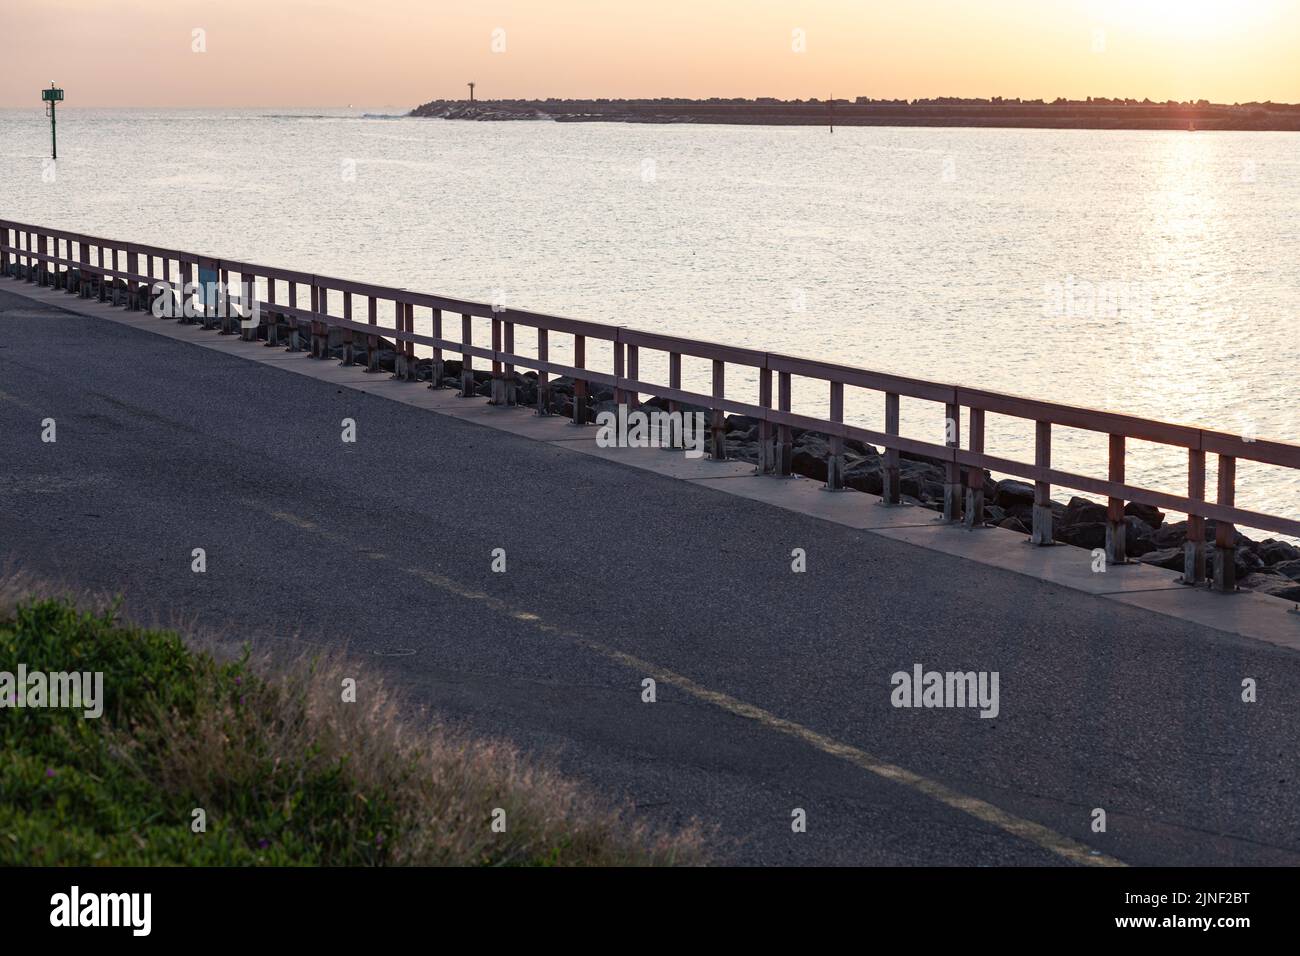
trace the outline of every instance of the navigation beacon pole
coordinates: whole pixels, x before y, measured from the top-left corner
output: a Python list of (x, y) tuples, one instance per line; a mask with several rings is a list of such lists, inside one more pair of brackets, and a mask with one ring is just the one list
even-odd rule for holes
[(51, 121), (52, 153), (52, 159), (57, 161), (56, 113), (56, 103), (64, 99), (64, 90), (56, 87), (52, 81), (50, 88), (42, 91), (42, 99), (47, 105), (47, 112)]

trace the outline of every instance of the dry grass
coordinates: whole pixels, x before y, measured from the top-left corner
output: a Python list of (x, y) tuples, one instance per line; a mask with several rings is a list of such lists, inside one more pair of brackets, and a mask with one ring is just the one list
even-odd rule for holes
[[(15, 750), (30, 748), (30, 768), (17, 753), (11, 767), (0, 764), (0, 836), (9, 836), (17, 862), (209, 863), (439, 865), (676, 865), (705, 863), (702, 834), (696, 825), (673, 833), (655, 829), (507, 744), (451, 727), (403, 701), (372, 668), (330, 651), (283, 658), (232, 653), (229, 644), (180, 642), (176, 635), (76, 613), (58, 589), (12, 573), (0, 579), (0, 645), (48, 659), (27, 664), (53, 670), (64, 652), (90, 667), (89, 655), (104, 654), (105, 683), (131, 689), (110, 700), (103, 720), (58, 725), (74, 718), (49, 711), (0, 711), (0, 730)], [(62, 762), (45, 796), (33, 776), (58, 756)], [(190, 832), (191, 810), (204, 807), (210, 828), (198, 837)], [(344, 679), (356, 680), (355, 702), (344, 702)], [(129, 655), (130, 671), (108, 673)], [(492, 828), (499, 811), (504, 811), (504, 833)], [(25, 727), (3, 721), (31, 720)]]
[[(204, 702), (203, 718), (194, 733), (169, 739), (159, 761), (159, 785), (172, 794), (191, 793), (210, 802), (228, 803), (236, 796), (230, 789), (258, 785), (259, 775), (294, 774), (295, 780), (262, 780), (270, 792), (293, 792), (313, 776), (344, 765), (353, 799), (364, 804), (382, 795), (395, 806), (388, 863), (424, 865), (671, 865), (703, 862), (702, 840), (697, 828), (670, 834), (653, 830), (627, 812), (604, 804), (577, 783), (529, 759), (511, 745), (448, 727), (406, 703), (379, 678), (345, 657), (327, 652), (277, 663), (263, 657), (252, 669), (262, 677), (237, 703), (219, 693)], [(360, 819), (345, 840), (362, 844), (372, 838)], [(344, 680), (356, 680), (356, 703), (342, 702)], [(493, 832), (491, 823), (495, 811), (504, 811), (505, 833)]]

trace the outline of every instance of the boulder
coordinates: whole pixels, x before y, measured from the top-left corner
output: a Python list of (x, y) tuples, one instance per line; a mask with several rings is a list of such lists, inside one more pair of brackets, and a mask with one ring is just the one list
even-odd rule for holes
[(1135, 516), (1129, 515), (1125, 517), (1126, 531), (1126, 550), (1130, 557), (1140, 557), (1149, 552), (1157, 550), (1155, 542), (1155, 529), (1141, 519)]
[(1184, 570), (1184, 549), (1180, 547), (1172, 547), (1164, 549), (1154, 550), (1141, 555), (1138, 559), (1140, 562), (1171, 570), (1180, 571)]
[(845, 473), (845, 486), (859, 491), (879, 496), (883, 494), (883, 474), (879, 467), (868, 467), (864, 463), (854, 469)]
[(1300, 549), (1289, 543), (1270, 538), (1258, 544), (1255, 549), (1263, 563), (1267, 566), (1277, 565), (1292, 560), (1300, 559)]
[(1055, 540), (1068, 544), (1092, 550), (1105, 547), (1107, 522), (1085, 521), (1076, 521), (1072, 523), (1054, 522), (1053, 533)]
[(1034, 485), (1029, 483), (1012, 479), (1005, 479), (996, 483), (992, 490), (991, 502), (1009, 510), (1014, 507), (1027, 505), (1032, 506), (1034, 498)]
[(728, 433), (735, 431), (741, 431), (743, 432), (753, 430), (756, 435), (760, 420), (751, 416), (739, 415), (728, 415), (725, 420), (725, 426)]
[(1157, 529), (1161, 527), (1165, 518), (1165, 514), (1157, 508), (1153, 506), (1135, 502), (1129, 502), (1124, 509), (1124, 514), (1140, 519), (1153, 529)]
[(1067, 526), (1100, 523), (1104, 524), (1107, 520), (1107, 506), (1076, 496), (1071, 498), (1062, 515), (1062, 523)]
[(1240, 588), (1280, 598), (1289, 601), (1300, 602), (1300, 583), (1281, 575), (1266, 573), (1252, 573), (1238, 579), (1238, 584)]
[(1276, 573), (1286, 577), (1291, 580), (1300, 582), (1300, 559), (1282, 562), (1273, 566), (1271, 570)]
[(792, 471), (798, 474), (824, 482), (827, 480), (828, 473), (826, 456), (816, 454), (807, 446), (800, 446), (794, 449), (792, 456)]

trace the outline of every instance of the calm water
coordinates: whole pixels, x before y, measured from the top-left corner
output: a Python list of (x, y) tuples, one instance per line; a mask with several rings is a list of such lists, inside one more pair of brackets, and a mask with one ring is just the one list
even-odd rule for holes
[[(93, 233), (425, 290), (774, 350), (1290, 441), (1300, 441), (1295, 375), (1300, 329), (1300, 134), (886, 129), (823, 129), (453, 122), (362, 116), (399, 109), (305, 114), (276, 111), (62, 111), (57, 180), (42, 181), (50, 130), (39, 110), (0, 111), (0, 215)], [(1238, 503), (1300, 519), (1300, 476), (1242, 463)], [(1129, 479), (1164, 490), (1185, 491), (1184, 456), (1140, 443), (1134, 446)], [(1053, 453), (1064, 467), (1105, 477), (1105, 436), (1062, 430)], [(1023, 456), (1032, 448), (1032, 424), (991, 416), (989, 450)], [(942, 409), (903, 400), (907, 433), (942, 440)], [(849, 390), (849, 416), (879, 426), (883, 399)], [(808, 383), (796, 393), (796, 411), (825, 411), (823, 386)], [(752, 399), (754, 381), (735, 373), (728, 394)], [(685, 377), (706, 386), (707, 363), (686, 361)]]

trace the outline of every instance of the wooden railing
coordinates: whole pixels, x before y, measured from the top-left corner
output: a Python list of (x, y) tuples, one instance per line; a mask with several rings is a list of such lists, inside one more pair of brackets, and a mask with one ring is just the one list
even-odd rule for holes
[[(1300, 537), (1300, 520), (1235, 507), (1236, 462), (1240, 459), (1300, 470), (1300, 446), (987, 391), (902, 377), (847, 366), (306, 273), (0, 220), (0, 265), (4, 274), (137, 308), (150, 308), (162, 294), (181, 307), (198, 268), (215, 271), (226, 288), (263, 279), (268, 290), (257, 323), (202, 311), (202, 324), (253, 340), (265, 324), (268, 345), (277, 345), (282, 324), (289, 328), (289, 350), (300, 350), (306, 336), (312, 357), (327, 358), (330, 329), (341, 329), (345, 364), (353, 364), (356, 337), (365, 338), (369, 369), (377, 371), (380, 336), (396, 345), (395, 375), (415, 382), (416, 345), (433, 350), (433, 387), (441, 387), (444, 356), (448, 351), (462, 358), (462, 395), (475, 395), (474, 359), (491, 363), (491, 402), (513, 405), (516, 368), (537, 372), (539, 413), (549, 413), (549, 375), (567, 376), (575, 382), (574, 419), (585, 423), (590, 383), (613, 387), (618, 404), (636, 405), (644, 394), (710, 408), (713, 456), (725, 457), (725, 413), (741, 413), (759, 420), (760, 473), (790, 474), (794, 427), (828, 435), (827, 487), (842, 489), (845, 441), (855, 439), (884, 448), (883, 500), (899, 504), (899, 454), (905, 452), (931, 457), (945, 465), (944, 519), (977, 528), (984, 520), (983, 469), (1030, 480), (1035, 486), (1031, 540), (1044, 546), (1053, 542), (1051, 487), (1056, 485), (1108, 498), (1106, 552), (1110, 562), (1126, 561), (1124, 503), (1139, 502), (1189, 515), (1183, 581), (1193, 585), (1207, 581), (1206, 519), (1216, 520), (1212, 584), (1220, 591), (1235, 590), (1234, 555), (1235, 524)], [(1187, 449), (1187, 494), (1179, 496), (1126, 483), (1126, 443), (1132, 439)], [(1052, 466), (1053, 426), (1082, 429), (1110, 436), (1106, 478), (1079, 475)], [(1032, 464), (985, 453), (985, 417), (988, 412), (1034, 422), (1035, 452)], [(902, 436), (899, 411), (902, 396), (943, 405), (943, 443)], [(884, 432), (851, 424), (843, 420), (846, 385), (884, 394)], [(830, 393), (827, 419), (792, 412), (792, 379), (821, 380)], [(712, 390), (707, 394), (682, 388), (683, 356), (712, 362)], [(753, 403), (726, 397), (728, 366), (754, 370), (759, 388)], [(587, 366), (587, 340), (611, 342), (614, 367), (596, 370)], [(646, 351), (667, 356), (668, 382), (647, 380), (640, 372)], [(572, 366), (550, 361), (551, 334), (573, 337)], [(521, 355), (514, 349), (517, 325), (537, 330), (537, 356)], [(1218, 487), (1215, 501), (1206, 499), (1206, 462), (1210, 454), (1218, 457)], [(474, 318), (491, 320), (491, 342), (474, 343)], [(428, 309), (431, 334), (415, 333), (415, 309)], [(447, 337), (443, 313), (460, 314), (460, 336)], [(968, 416), (967, 444), (959, 441), (963, 408)], [(335, 294), (341, 295), (341, 315), (329, 311)], [(354, 317), (355, 298), (363, 305), (363, 318)], [(299, 287), (309, 290), (307, 303), (298, 302)], [(380, 325), (380, 312), (391, 313), (391, 324)]]

